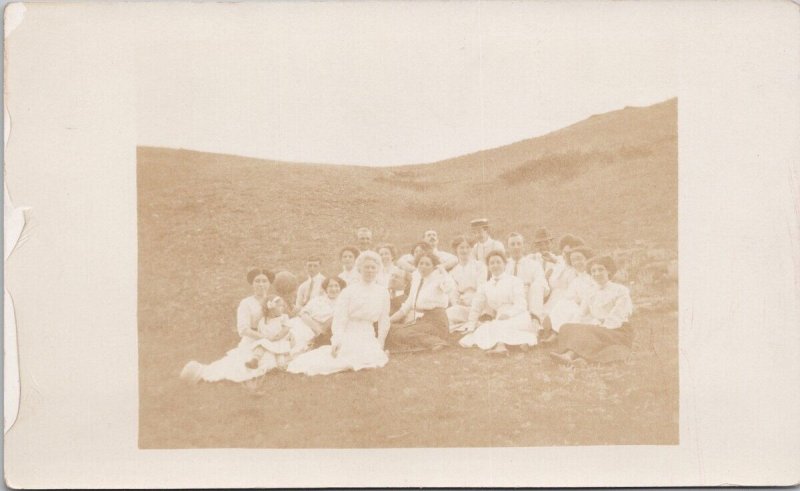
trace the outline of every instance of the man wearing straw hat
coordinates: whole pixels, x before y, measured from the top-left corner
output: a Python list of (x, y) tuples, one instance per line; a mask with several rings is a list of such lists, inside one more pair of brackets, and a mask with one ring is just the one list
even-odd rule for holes
[(489, 252), (494, 251), (499, 251), (505, 255), (505, 248), (502, 242), (491, 238), (490, 233), (489, 221), (485, 218), (481, 218), (470, 221), (472, 234), (475, 242), (472, 252), (472, 257), (483, 264)]

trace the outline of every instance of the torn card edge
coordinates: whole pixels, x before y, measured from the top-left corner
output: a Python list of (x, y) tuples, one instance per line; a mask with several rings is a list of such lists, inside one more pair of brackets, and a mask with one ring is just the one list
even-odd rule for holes
[[(25, 226), (25, 211), (30, 208), (24, 207), (14, 207), (10, 199), (7, 184), (5, 168), (7, 151), (11, 130), (11, 120), (7, 105), (7, 52), (5, 44), (3, 50), (4, 91), (3, 98), (3, 111), (4, 141), (3, 151), (4, 183), (3, 189), (4, 199), (4, 316), (3, 342), (4, 362), (3, 368), (4, 386), (3, 402), (4, 412), (4, 434), (7, 434), (17, 420), (20, 404), (20, 378), (16, 320), (13, 301), (9, 291), (5, 287), (5, 264), (19, 241)], [(23, 3), (11, 3), (4, 8), (4, 41), (8, 39), (15, 29), (19, 27), (24, 19), (26, 8)]]

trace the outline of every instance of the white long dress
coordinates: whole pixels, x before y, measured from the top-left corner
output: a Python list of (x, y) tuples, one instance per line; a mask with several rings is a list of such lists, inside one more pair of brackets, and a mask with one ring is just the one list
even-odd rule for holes
[[(478, 326), (475, 331), (464, 336), (460, 341), (462, 347), (471, 347), (476, 346), (484, 350), (492, 348), (499, 343), (510, 345), (524, 345), (533, 346), (537, 344), (537, 339), (526, 303), (524, 286), (522, 280), (504, 272), (500, 277), (495, 277), (483, 284), (473, 300), (468, 324), (475, 325), (478, 321), (479, 316), (484, 313), (492, 315), (494, 319)], [(501, 315), (507, 318), (498, 319)]]
[(207, 365), (202, 364), (196, 361), (190, 361), (184, 368), (184, 372), (192, 372), (197, 373), (199, 379), (209, 382), (214, 382), (225, 380), (236, 382), (242, 382), (263, 375), (277, 366), (274, 356), (262, 356), (258, 368), (250, 369), (244, 365), (252, 358), (254, 347), (259, 340), (244, 334), (250, 330), (258, 330), (263, 318), (261, 302), (257, 298), (250, 296), (241, 301), (237, 310), (237, 330), (242, 337), (238, 345), (234, 348), (228, 351), (224, 357)]
[(557, 333), (561, 326), (566, 323), (571, 322), (580, 311), (581, 302), (585, 299), (596, 284), (589, 274), (585, 273), (578, 273), (570, 283), (563, 295), (552, 307), (549, 316), (552, 328)]
[(461, 330), (463, 326), (469, 318), (469, 314), (473, 298), (482, 284), (486, 282), (487, 276), (487, 272), (486, 265), (473, 259), (469, 259), (465, 265), (458, 264), (449, 272), (455, 283), (455, 288), (451, 289), (450, 304), (446, 311), (449, 323), (449, 328), (451, 332)]
[(298, 356), (289, 365), (287, 370), (292, 373), (303, 373), (309, 375), (330, 374), (342, 371), (382, 367), (388, 362), (388, 358), (376, 336), (373, 324), (377, 322), (380, 332), (388, 332), (389, 324), (389, 291), (377, 282), (365, 283), (360, 281), (343, 289), (336, 302), (332, 324), (332, 333), (331, 344), (339, 346), (338, 353), (333, 357), (331, 345), (321, 347)]

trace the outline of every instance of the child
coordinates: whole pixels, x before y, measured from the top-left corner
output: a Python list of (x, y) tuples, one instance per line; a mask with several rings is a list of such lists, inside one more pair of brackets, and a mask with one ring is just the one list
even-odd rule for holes
[(264, 355), (273, 356), (278, 366), (284, 368), (288, 363), (293, 343), (293, 338), (290, 328), (289, 317), (285, 314), (286, 304), (282, 298), (271, 294), (265, 301), (263, 309), (264, 318), (259, 321), (257, 330), (263, 337), (254, 343), (252, 350), (252, 356), (245, 364), (246, 368), (253, 369), (258, 368)]

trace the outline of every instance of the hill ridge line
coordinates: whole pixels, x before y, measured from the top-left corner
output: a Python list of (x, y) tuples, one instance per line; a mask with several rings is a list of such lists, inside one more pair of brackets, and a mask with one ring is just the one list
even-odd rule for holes
[(136, 149), (166, 151), (178, 153), (195, 154), (217, 157), (243, 159), (272, 164), (287, 164), (309, 166), (325, 166), (345, 168), (362, 168), (377, 169), (389, 171), (400, 169), (431, 166), (444, 163), (450, 163), (477, 156), (483, 153), (491, 153), (526, 143), (530, 143), (536, 140), (543, 140), (559, 133), (564, 132), (602, 117), (620, 116), (625, 113), (630, 113), (634, 111), (653, 109), (661, 106), (665, 106), (677, 102), (677, 96), (657, 103), (646, 106), (626, 106), (620, 109), (592, 115), (584, 119), (558, 129), (536, 136), (514, 141), (503, 145), (487, 148), (434, 161), (380, 166), (364, 164), (330, 163), (308, 162), (270, 159), (218, 152), (213, 152), (184, 148), (143, 145), (137, 145)]

